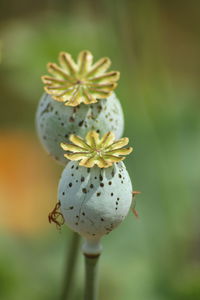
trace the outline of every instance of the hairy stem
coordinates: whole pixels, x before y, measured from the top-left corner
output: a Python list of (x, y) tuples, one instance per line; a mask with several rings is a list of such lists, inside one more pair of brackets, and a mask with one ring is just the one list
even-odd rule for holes
[[(66, 264), (66, 268), (64, 276), (62, 292), (60, 300), (70, 300), (71, 298), (71, 293), (73, 286), (74, 276), (76, 265), (79, 247), (80, 241), (80, 237), (77, 233), (73, 232), (72, 234), (70, 246), (68, 253)], [(68, 244), (67, 247), (69, 247)]]

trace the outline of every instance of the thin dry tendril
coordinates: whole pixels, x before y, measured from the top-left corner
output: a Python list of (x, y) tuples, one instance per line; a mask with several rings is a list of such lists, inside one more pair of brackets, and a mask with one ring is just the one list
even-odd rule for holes
[(58, 202), (57, 202), (53, 210), (49, 213), (48, 217), (49, 223), (53, 223), (52, 222), (56, 224), (56, 227), (59, 231), (61, 227), (64, 223), (64, 218), (62, 214), (59, 210), (61, 205), (60, 201)]

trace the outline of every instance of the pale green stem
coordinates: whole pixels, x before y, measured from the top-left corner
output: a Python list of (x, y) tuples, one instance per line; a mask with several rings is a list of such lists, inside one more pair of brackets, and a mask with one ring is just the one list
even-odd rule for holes
[(67, 257), (65, 274), (64, 275), (63, 285), (61, 298), (59, 299), (64, 300), (71, 300), (71, 294), (73, 287), (74, 276), (77, 260), (79, 247), (80, 241), (80, 237), (77, 233), (73, 232), (72, 235), (70, 244), (70, 246), (68, 241), (67, 249), (68, 248), (69, 248)]
[(83, 252), (85, 259), (85, 285), (84, 300), (97, 300), (98, 298), (98, 286), (99, 282), (98, 275), (98, 263), (101, 252), (101, 246), (99, 240), (97, 241), (90, 241), (86, 240), (84, 245), (83, 246)]
[(97, 300), (98, 298), (98, 282), (99, 284), (98, 275), (98, 264), (99, 256), (101, 255), (92, 256), (88, 256), (85, 254), (84, 253), (85, 259), (85, 289), (84, 300)]

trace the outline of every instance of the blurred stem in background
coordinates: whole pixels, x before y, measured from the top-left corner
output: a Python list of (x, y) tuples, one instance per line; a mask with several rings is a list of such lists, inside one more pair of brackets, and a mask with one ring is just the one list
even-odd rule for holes
[(81, 238), (80, 237), (77, 233), (73, 232), (71, 237), (70, 246), (69, 248), (68, 246), (66, 247), (70, 249), (69, 250), (66, 262), (66, 269), (64, 275), (63, 285), (61, 297), (60, 299), (63, 300), (69, 300), (73, 298), (71, 298), (73, 287), (74, 289), (74, 279), (76, 266), (77, 262), (79, 247)]

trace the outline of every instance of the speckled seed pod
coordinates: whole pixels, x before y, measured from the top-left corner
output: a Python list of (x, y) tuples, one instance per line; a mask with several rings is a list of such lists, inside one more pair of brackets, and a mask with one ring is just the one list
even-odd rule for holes
[(114, 164), (110, 167), (103, 169), (96, 166), (92, 168), (88, 168), (78, 165), (78, 162), (72, 161), (68, 163), (63, 172), (59, 183), (58, 194), (58, 198), (61, 204), (60, 208), (66, 223), (70, 228), (89, 240), (93, 239), (95, 240), (100, 238), (104, 235), (109, 233), (122, 222), (128, 213), (132, 203), (132, 185), (129, 175), (123, 162), (119, 162)]
[(63, 152), (60, 146), (60, 142), (68, 142), (69, 134), (76, 134), (82, 137), (84, 137), (89, 130), (95, 130), (102, 135), (110, 130), (115, 133), (116, 138), (120, 138), (123, 134), (124, 124), (123, 112), (119, 101), (113, 92), (112, 95), (105, 99), (100, 100), (99, 102), (88, 105), (82, 104), (74, 107), (70, 106), (66, 106), (61, 102), (55, 101), (50, 95), (44, 94), (41, 99), (37, 110), (36, 119), (36, 124), (38, 135), (42, 144), (47, 152), (60, 163), (64, 165), (68, 162), (68, 159), (63, 156)]

